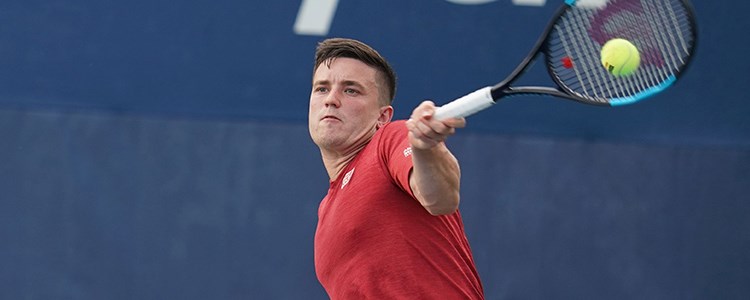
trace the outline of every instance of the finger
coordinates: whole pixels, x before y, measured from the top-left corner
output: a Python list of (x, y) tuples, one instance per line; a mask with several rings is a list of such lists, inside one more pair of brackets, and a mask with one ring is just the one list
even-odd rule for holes
[(465, 118), (461, 117), (462, 118), (451, 118), (443, 120), (443, 123), (447, 125), (446, 126), (454, 128), (463, 128), (466, 126), (466, 122)]
[(411, 119), (431, 119), (433, 114), (434, 114), (435, 108), (435, 107), (434, 103), (428, 100), (425, 100), (416, 107), (412, 113)]
[(462, 128), (465, 124), (465, 120), (462, 118), (453, 118), (446, 120), (431, 120), (425, 123), (429, 127), (436, 133), (444, 137), (442, 139), (455, 133), (455, 128)]
[(431, 125), (429, 120), (422, 119), (415, 122), (414, 125), (416, 133), (419, 138), (434, 140), (441, 140), (441, 134), (434, 129)]
[(423, 137), (430, 140), (430, 143), (434, 144), (444, 142), (447, 138), (455, 133), (455, 129), (451, 127), (445, 126), (442, 122), (435, 120), (435, 121), (424, 123), (417, 125), (417, 126)]

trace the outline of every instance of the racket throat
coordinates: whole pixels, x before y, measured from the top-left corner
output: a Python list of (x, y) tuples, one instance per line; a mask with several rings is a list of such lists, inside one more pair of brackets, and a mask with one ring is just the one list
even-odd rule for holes
[(554, 96), (573, 100), (577, 100), (577, 98), (572, 96), (565, 92), (557, 88), (538, 86), (525, 86), (523, 87), (508, 87), (504, 89), (495, 91), (494, 89), (492, 92), (492, 96), (507, 97), (522, 95)]

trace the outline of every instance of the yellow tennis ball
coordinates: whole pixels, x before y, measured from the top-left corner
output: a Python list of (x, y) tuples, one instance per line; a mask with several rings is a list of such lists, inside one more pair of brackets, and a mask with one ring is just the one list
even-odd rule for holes
[(604, 44), (601, 50), (601, 62), (608, 72), (616, 76), (627, 76), (633, 74), (640, 65), (640, 54), (637, 48), (632, 43), (627, 40), (619, 38), (615, 38), (608, 41)]

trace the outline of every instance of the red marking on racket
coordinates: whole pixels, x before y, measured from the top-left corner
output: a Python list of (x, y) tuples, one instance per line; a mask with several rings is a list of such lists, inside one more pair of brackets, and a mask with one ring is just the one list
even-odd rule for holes
[(561, 59), (561, 60), (564, 67), (569, 69), (573, 67), (573, 63), (571, 58), (568, 56), (566, 56)]

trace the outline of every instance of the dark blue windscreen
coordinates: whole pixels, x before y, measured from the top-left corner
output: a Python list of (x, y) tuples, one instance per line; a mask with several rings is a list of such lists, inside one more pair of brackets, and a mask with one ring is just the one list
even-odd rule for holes
[[(305, 122), (313, 51), (316, 43), (327, 36), (357, 37), (373, 45), (394, 63), (399, 79), (395, 116), (404, 117), (424, 98), (444, 103), (505, 77), (526, 54), (561, 1), (357, 1), (275, 1), (253, 2), (235, 0), (143, 1), (98, 1), (88, 0), (38, 1), (10, 1), (0, 3), (0, 107), (77, 108), (218, 118), (263, 119)], [(671, 90), (637, 105), (612, 109), (585, 106), (547, 98), (512, 99), (471, 118), (469, 129), (514, 134), (554, 135), (680, 143), (744, 144), (750, 143), (750, 126), (746, 120), (750, 109), (739, 89), (747, 80), (748, 61), (737, 51), (727, 51), (726, 44), (739, 49), (748, 45), (726, 29), (748, 24), (747, 19), (734, 12), (747, 11), (748, 2), (700, 2), (695, 2), (700, 32), (698, 55), (687, 75)], [(546, 86), (550, 82), (539, 64), (522, 83)]]

